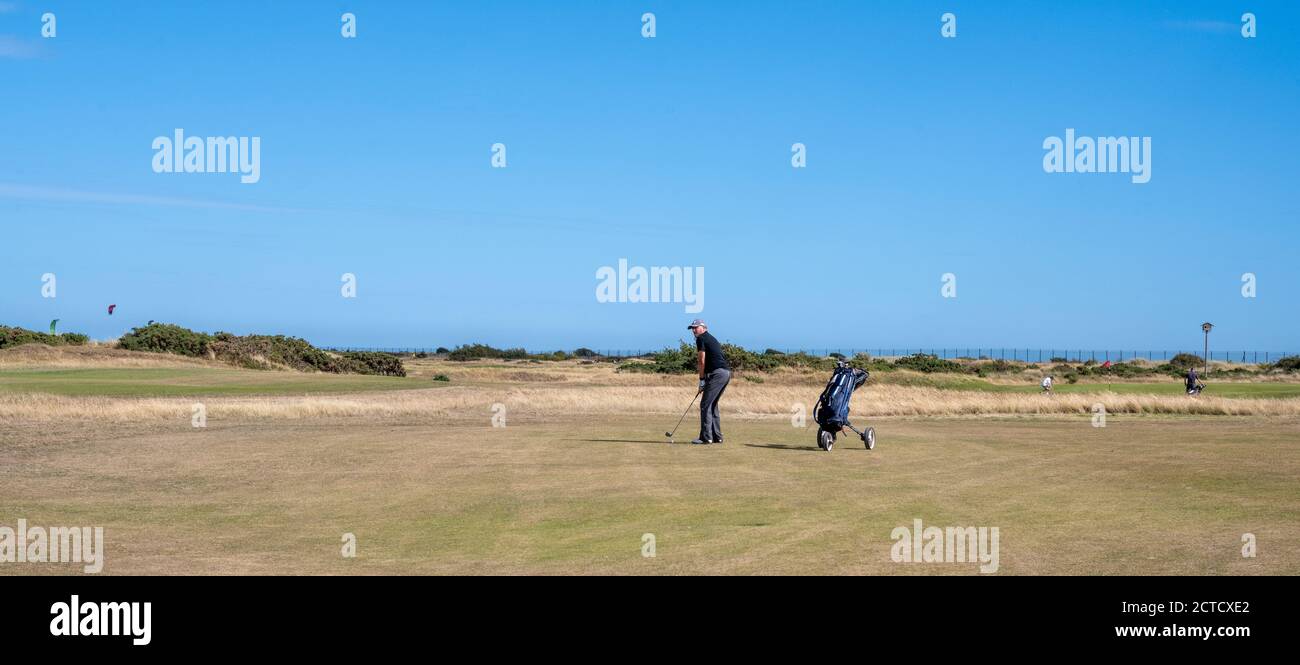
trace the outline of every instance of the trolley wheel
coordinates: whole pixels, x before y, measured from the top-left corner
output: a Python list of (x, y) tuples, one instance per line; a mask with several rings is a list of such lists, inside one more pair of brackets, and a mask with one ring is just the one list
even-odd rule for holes
[(863, 441), (867, 450), (873, 450), (875, 446), (875, 432), (873, 427), (868, 427), (863, 431), (862, 436)]

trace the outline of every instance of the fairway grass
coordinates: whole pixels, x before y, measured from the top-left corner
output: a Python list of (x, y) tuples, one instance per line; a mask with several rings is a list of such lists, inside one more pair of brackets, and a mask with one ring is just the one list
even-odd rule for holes
[[(998, 574), (1300, 574), (1300, 399), (1281, 393), (1297, 383), (1213, 384), (1205, 396), (1187, 398), (1162, 383), (1066, 384), (1056, 396), (1038, 395), (1036, 386), (900, 373), (853, 394), (853, 421), (877, 428), (877, 450), (845, 437), (830, 454), (816, 450), (809, 412), (825, 378), (819, 373), (773, 373), (760, 382), (736, 379), (721, 402), (726, 445), (689, 446), (695, 414), (690, 412), (674, 444), (663, 438), (694, 390), (690, 377), (618, 373), (609, 364), (412, 362), (410, 378), (261, 371), (116, 354), (90, 367), (34, 365), (43, 359), (0, 370), (0, 525), (103, 526), (106, 542), (104, 574), (781, 574), (980, 574), (978, 563), (895, 563), (889, 556), (895, 527), (998, 527)], [(0, 574), (78, 574), (74, 564), (0, 564)], [(207, 427), (193, 427), (193, 397), (203, 397)], [(356, 535), (357, 558), (341, 557), (344, 534)], [(1255, 536), (1258, 556), (1241, 557), (1243, 535)], [(1224, 392), (1237, 386), (1252, 392), (1238, 398)], [(642, 556), (649, 533), (656, 556)], [(796, 427), (801, 405), (808, 427)]]
[(374, 390), (406, 390), (437, 385), (427, 381), (395, 377), (196, 367), (181, 368), (105, 368), (0, 370), (0, 392), (13, 394), (36, 393), (69, 396), (168, 397), (263, 395), (294, 395), (362, 392)]
[[(666, 442), (664, 418), (515, 419), (496, 429), (485, 417), (438, 423), (404, 420), (210, 421), (205, 430), (183, 423), (105, 428), (75, 423), (0, 427), (0, 513), (5, 523), (96, 525), (106, 530), (106, 574), (368, 574), (447, 573), (770, 574), (979, 574), (975, 564), (909, 564), (890, 561), (891, 531), (921, 518), (926, 525), (999, 527), (999, 574), (1300, 574), (1300, 418), (1115, 417), (1098, 429), (1087, 418), (875, 419), (879, 445), (870, 453), (847, 438), (830, 454), (815, 449), (812, 430), (795, 428), (785, 419), (732, 419), (725, 424), (728, 442), (718, 447)], [(67, 574), (73, 565), (3, 565), (0, 574)], [(344, 533), (356, 534), (358, 557), (345, 560), (339, 552)], [(1241, 538), (1248, 532), (1258, 538), (1258, 558), (1241, 557)], [(642, 557), (643, 534), (655, 537), (656, 557)]]
[[(294, 395), (362, 392), (374, 390), (405, 390), (429, 387), (446, 387), (446, 383), (432, 382), (428, 376), (394, 377), (202, 367), (180, 368), (100, 368), (0, 369), (0, 391), (13, 394), (36, 393), (70, 396), (182, 397), (209, 395)], [(932, 377), (910, 377), (900, 381), (886, 376), (885, 386), (1036, 395), (1041, 391), (1037, 385), (1001, 384), (975, 378), (941, 375)], [(1118, 382), (1109, 384), (1102, 383), (1058, 384), (1054, 389), (1061, 394), (1097, 394), (1186, 396), (1181, 383)], [(1254, 398), (1300, 398), (1300, 383), (1271, 382), (1233, 383), (1214, 383), (1204, 392), (1205, 397)], [(565, 376), (545, 370), (476, 364), (473, 371), (486, 376), (471, 378), (473, 385), (537, 385)], [(504, 370), (492, 374), (483, 370)]]
[[(1076, 394), (1109, 392), (1124, 395), (1161, 395), (1186, 397), (1186, 388), (1180, 380), (1159, 383), (1149, 382), (1119, 382), (1109, 383), (1095, 382), (1071, 384), (1058, 381), (1054, 386), (1054, 391), (1063, 394)], [(1300, 383), (1276, 382), (1215, 382), (1204, 390), (1203, 395), (1233, 398), (1300, 398)], [(935, 387), (956, 390), (978, 390), (985, 391), (1036, 394), (1042, 392), (1039, 385), (1019, 385), (997, 384), (977, 379), (959, 380), (939, 380), (934, 382)]]

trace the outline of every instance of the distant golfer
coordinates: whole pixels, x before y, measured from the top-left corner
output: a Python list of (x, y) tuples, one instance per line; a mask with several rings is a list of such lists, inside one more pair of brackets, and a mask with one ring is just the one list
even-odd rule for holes
[(1186, 389), (1188, 394), (1198, 394), (1201, 388), (1197, 374), (1194, 367), (1190, 367), (1187, 374), (1186, 381)]
[(1049, 394), (1049, 395), (1053, 393), (1053, 377), (1050, 375), (1043, 379), (1041, 383), (1042, 393)]
[(723, 439), (720, 427), (719, 399), (727, 386), (731, 375), (729, 366), (720, 344), (715, 337), (708, 332), (707, 326), (702, 320), (696, 319), (688, 326), (696, 338), (698, 354), (697, 363), (700, 389), (703, 394), (700, 405), (701, 413), (700, 437), (692, 441), (693, 444), (723, 443)]

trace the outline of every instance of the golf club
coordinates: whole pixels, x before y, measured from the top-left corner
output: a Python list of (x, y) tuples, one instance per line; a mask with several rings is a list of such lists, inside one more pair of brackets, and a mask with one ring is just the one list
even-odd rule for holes
[(665, 436), (672, 440), (675, 434), (677, 428), (679, 428), (682, 421), (693, 405), (696, 398), (703, 392), (701, 388), (692, 399), (686, 410), (683, 412), (682, 416), (671, 432), (665, 432)]

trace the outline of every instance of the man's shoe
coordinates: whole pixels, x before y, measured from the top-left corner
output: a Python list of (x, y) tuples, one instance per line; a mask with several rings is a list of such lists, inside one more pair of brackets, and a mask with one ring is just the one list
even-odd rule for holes
[(709, 440), (699, 439), (698, 438), (691, 441), (692, 444), (699, 445), (705, 445), (713, 442)]

